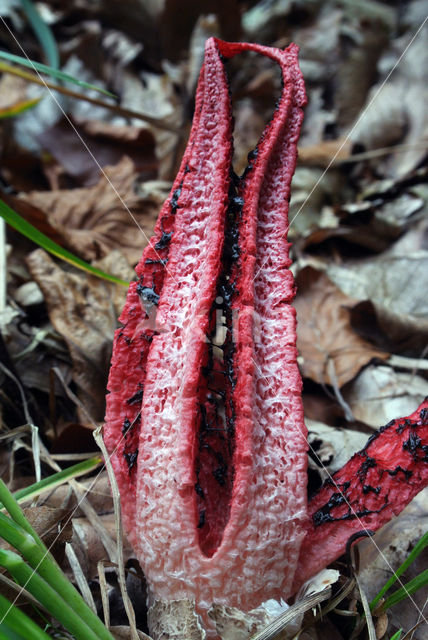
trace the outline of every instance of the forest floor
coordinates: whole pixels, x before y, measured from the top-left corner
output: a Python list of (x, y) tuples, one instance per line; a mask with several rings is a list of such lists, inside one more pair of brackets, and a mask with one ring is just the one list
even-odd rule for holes
[[(0, 76), (0, 197), (16, 212), (74, 255), (123, 280), (130, 280), (179, 165), (191, 123), (194, 94), (206, 39), (214, 35), (230, 41), (248, 41), (280, 47), (297, 42), (308, 98), (291, 198), (289, 236), (297, 294), (299, 364), (304, 382), (303, 399), (312, 455), (309, 467), (309, 490), (314, 491), (330, 472), (337, 470), (382, 424), (413, 412), (428, 393), (428, 284), (427, 43), (426, 3), (420, 0), (405, 2), (305, 0), (174, 2), (83, 0), (71, 3), (43, 0), (36, 5), (55, 38), (53, 47), (38, 40), (19, 2), (0, 2), (0, 50), (49, 64), (58, 55), (63, 71), (113, 93), (117, 98), (62, 83), (80, 95), (73, 98), (6, 71)], [(104, 419), (106, 386), (114, 332), (126, 295), (126, 288), (91, 275), (53, 257), (17, 232), (0, 224), (0, 473), (14, 490), (98, 452), (92, 431)], [(114, 570), (105, 564), (107, 587), (102, 587), (97, 566), (108, 559), (104, 539), (116, 539), (116, 525), (106, 471), (78, 480), (93, 511), (81, 507), (73, 511), (72, 525), (56, 545), (65, 570), (75, 579), (63, 553), (64, 543), (71, 540), (84, 577), (100, 607), (100, 589), (108, 589), (112, 625), (128, 625)], [(230, 86), (234, 109), (234, 170), (240, 175), (274, 109), (281, 82), (274, 64), (259, 56), (237, 56), (230, 66)], [(372, 598), (428, 528), (428, 493), (424, 492), (393, 522), (359, 546), (360, 582), (368, 599)], [(426, 586), (376, 621), (377, 638), (390, 638), (401, 628), (416, 640), (425, 638), (428, 591)], [(42, 533), (67, 515), (77, 502), (66, 484), (26, 507), (26, 513)], [(350, 618), (333, 613), (320, 620), (300, 638), (339, 640), (351, 637)], [(141, 571), (126, 540), (124, 550), (130, 592), (141, 631), (146, 631)], [(426, 550), (404, 576), (407, 581), (428, 566)], [(357, 598), (350, 598), (338, 608), (358, 607)]]

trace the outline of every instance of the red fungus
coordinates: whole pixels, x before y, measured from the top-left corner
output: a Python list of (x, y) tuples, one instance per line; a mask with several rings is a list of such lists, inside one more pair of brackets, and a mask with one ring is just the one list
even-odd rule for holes
[[(151, 598), (195, 600), (196, 608), (210, 629), (207, 612), (214, 601), (249, 610), (269, 598), (288, 598), (300, 583), (342, 553), (350, 534), (363, 527), (347, 509), (355, 509), (364, 526), (375, 529), (403, 507), (427, 481), (425, 405), (409, 418), (416, 426), (401, 421), (381, 432), (334, 477), (339, 486), (325, 486), (306, 509), (307, 447), (301, 399), (301, 381), (297, 366), (295, 312), (290, 303), (295, 295), (287, 244), (289, 187), (295, 166), (297, 142), (306, 98), (294, 44), (284, 51), (252, 44), (230, 44), (210, 38), (199, 80), (192, 131), (179, 173), (160, 215), (153, 236), (136, 269), (138, 281), (131, 284), (114, 343), (104, 435), (121, 494), (125, 527), (148, 580)], [(231, 164), (233, 147), (231, 107), (224, 61), (247, 49), (267, 56), (278, 63), (283, 78), (279, 102), (242, 177), (235, 176)], [(395, 445), (394, 465), (382, 462), (384, 443)], [(217, 334), (219, 323), (224, 325), (223, 337)]]
[(300, 557), (293, 590), (343, 553), (351, 536), (365, 529), (375, 531), (388, 522), (394, 515), (398, 515), (417, 493), (428, 485), (428, 397), (416, 411), (407, 417), (393, 420), (370, 437), (365, 447), (351, 458), (331, 479), (327, 480), (309, 503), (308, 509), (311, 522), (301, 548)]
[[(284, 51), (251, 44), (229, 44), (213, 39), (207, 42), (205, 60), (199, 81), (192, 134), (169, 199), (162, 208), (154, 235), (137, 268), (138, 283), (132, 283), (115, 338), (107, 401), (105, 437), (121, 492), (126, 529), (147, 576), (152, 594), (165, 599), (188, 597), (196, 600), (198, 611), (205, 613), (215, 599), (247, 610), (270, 597), (289, 596), (306, 522), (306, 440), (301, 399), (301, 381), (296, 362), (294, 292), (286, 235), (290, 181), (295, 167), (297, 142), (306, 98), (295, 44)], [(224, 61), (245, 49), (261, 53), (278, 62), (282, 75), (282, 89), (277, 108), (241, 178), (232, 171), (232, 115)], [(224, 323), (226, 338), (216, 341), (219, 319)], [(153, 322), (151, 310), (156, 308), (156, 327)]]

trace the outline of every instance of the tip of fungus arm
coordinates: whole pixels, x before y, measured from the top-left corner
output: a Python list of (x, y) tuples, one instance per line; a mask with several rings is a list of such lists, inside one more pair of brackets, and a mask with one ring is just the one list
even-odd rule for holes
[(310, 501), (308, 507), (310, 524), (302, 546), (293, 591), (297, 591), (301, 584), (344, 553), (351, 536), (362, 531), (376, 531), (390, 520), (394, 515), (398, 515), (415, 496), (428, 485), (428, 397), (414, 413), (406, 417), (393, 420), (370, 437), (365, 447), (354, 455), (345, 465), (328, 480)]

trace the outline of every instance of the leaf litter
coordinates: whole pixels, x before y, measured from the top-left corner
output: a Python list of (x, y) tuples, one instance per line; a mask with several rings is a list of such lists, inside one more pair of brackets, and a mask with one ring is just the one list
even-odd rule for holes
[[(418, 36), (381, 89), (383, 80), (392, 70), (424, 19), (418, 0), (408, 3), (403, 13), (396, 4), (298, 1), (232, 3), (230, 20), (226, 20), (226, 4), (184, 8), (180, 17), (169, 2), (154, 10), (150, 2), (119, 10), (108, 2), (96, 8), (83, 0), (78, 9), (44, 2), (64, 62), (119, 95), (120, 105), (163, 119), (177, 131), (162, 130), (112, 116), (110, 112), (62, 100), (100, 164), (148, 238), (180, 157), (192, 114), (193, 90), (200, 59), (201, 40), (211, 35), (283, 46), (294, 40), (301, 46), (301, 63), (310, 97), (301, 142), (300, 162), (294, 179), (290, 236), (292, 240), (297, 284), (298, 335), (305, 407), (311, 417), (321, 418), (322, 424), (309, 421), (309, 441), (328, 470), (334, 471), (371, 431), (395, 416), (408, 414), (428, 392), (426, 361), (428, 328), (426, 295), (427, 263), (426, 115), (422, 112), (426, 92), (424, 34)], [(51, 372), (56, 366), (95, 421), (103, 420), (105, 386), (113, 334), (125, 291), (57, 262), (8, 229), (7, 309), (1, 309), (1, 358), (14, 368), (48, 450), (65, 452), (76, 426), (92, 429), (83, 411), (74, 404)], [(129, 280), (146, 241), (108, 183), (55, 110), (43, 100), (34, 110), (1, 124), (0, 151), (2, 155), (1, 188), (18, 212), (83, 259), (102, 262), (104, 269)], [(257, 60), (244, 57), (230, 79), (237, 120), (235, 162), (238, 171), (246, 165), (246, 155), (267, 116), (263, 108), (277, 92), (275, 74)], [(398, 566), (426, 526), (426, 491), (374, 538), (392, 566)], [(91, 522), (81, 511), (73, 517), (72, 544), (97, 605), (101, 607), (96, 566), (107, 555)], [(5, 434), (25, 423), (17, 384), (0, 372), (1, 428)], [(368, 540), (360, 544), (362, 589), (370, 599), (386, 578), (386, 565)], [(14, 457), (14, 482), (21, 487), (31, 482), (35, 473), (30, 452), (2, 441), (2, 469), (7, 473), (10, 457)], [(89, 493), (90, 501), (108, 535), (114, 538), (115, 521), (107, 484), (101, 479)], [(34, 36), (15, 11), (5, 8), (3, 14), (33, 58), (42, 60)], [(347, 620), (329, 616), (304, 635), (316, 638), (348, 638)], [(413, 604), (407, 600), (388, 614), (387, 638), (401, 627), (408, 630), (416, 621)], [(73, 507), (77, 502), (61, 487), (38, 502), (32, 509)], [(114, 621), (116, 637), (129, 633), (124, 609)], [(33, 94), (14, 79), (18, 101)], [(7, 36), (2, 36), (2, 47), (18, 54)], [(427, 631), (421, 624), (412, 637), (422, 639)], [(116, 608), (120, 609), (120, 597), (109, 584)], [(317, 476), (320, 483), (319, 464), (312, 460), (311, 468)], [(143, 619), (137, 618), (140, 633), (148, 632)], [(426, 595), (421, 589), (418, 602), (422, 608)], [(92, 482), (78, 481), (85, 491)], [(125, 548), (125, 563), (132, 550)], [(3, 74), (2, 83), (13, 81)]]

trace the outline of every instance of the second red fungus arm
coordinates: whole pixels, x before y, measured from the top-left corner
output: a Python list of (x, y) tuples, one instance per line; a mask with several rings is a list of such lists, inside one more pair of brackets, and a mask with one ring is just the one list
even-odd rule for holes
[(348, 541), (353, 534), (365, 530), (376, 531), (402, 510), (428, 483), (428, 397), (414, 413), (406, 417), (393, 420), (370, 438), (365, 447), (351, 458), (346, 465), (332, 476), (309, 502), (310, 527), (302, 545), (294, 587), (294, 592), (305, 581), (345, 552)]

